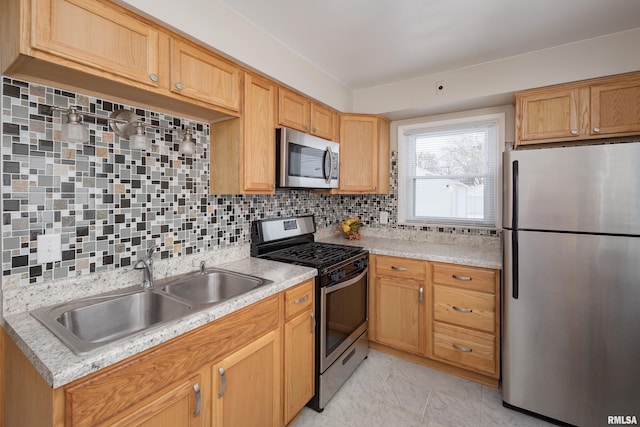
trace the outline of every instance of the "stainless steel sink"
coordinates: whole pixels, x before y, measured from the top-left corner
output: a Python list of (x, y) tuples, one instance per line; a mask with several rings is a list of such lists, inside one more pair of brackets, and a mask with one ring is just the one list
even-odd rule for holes
[(192, 312), (192, 306), (186, 302), (149, 290), (138, 290), (130, 293), (89, 298), (42, 309), (35, 310), (32, 315), (47, 327), (77, 354), (82, 354), (106, 344), (178, 318)]
[(52, 332), (76, 354), (83, 354), (102, 346), (147, 330), (242, 294), (272, 281), (253, 276), (215, 268), (203, 269), (199, 271), (161, 280), (152, 288), (144, 289), (137, 287), (34, 310), (30, 313)]
[(210, 268), (201, 272), (189, 274), (182, 277), (165, 285), (161, 289), (162, 291), (190, 302), (200, 304), (214, 304), (234, 297), (271, 282), (271, 281), (257, 277), (220, 269)]

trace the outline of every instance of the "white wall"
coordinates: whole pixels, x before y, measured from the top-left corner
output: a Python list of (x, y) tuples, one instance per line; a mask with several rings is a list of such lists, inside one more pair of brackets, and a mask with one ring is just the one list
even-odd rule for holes
[[(512, 103), (514, 91), (627, 72), (640, 70), (640, 55), (637, 50), (640, 45), (640, 28), (636, 29), (481, 64), (437, 74), (356, 91), (354, 97), (354, 110), (363, 113), (386, 113), (392, 120), (431, 114), (435, 114)], [(440, 81), (445, 81), (445, 94), (436, 96), (436, 83)]]
[[(190, 9), (180, 8), (180, 4), (166, 0), (114, 0), (170, 27), (240, 62), (341, 111), (384, 114), (392, 120), (500, 105), (512, 103), (512, 95), (514, 91), (589, 78), (640, 70), (640, 56), (637, 49), (640, 44), (640, 28), (450, 71), (360, 90), (354, 92), (288, 48), (218, 0), (190, 0)], [(435, 95), (435, 83), (444, 80), (446, 87), (444, 95)]]
[(114, 0), (124, 6), (165, 25), (195, 41), (207, 46), (253, 69), (261, 72), (282, 83), (298, 90), (319, 101), (329, 105), (341, 111), (352, 111), (353, 103), (353, 92), (335, 79), (319, 69), (218, 0), (190, 0), (188, 8), (181, 8), (180, 2), (161, 0)]

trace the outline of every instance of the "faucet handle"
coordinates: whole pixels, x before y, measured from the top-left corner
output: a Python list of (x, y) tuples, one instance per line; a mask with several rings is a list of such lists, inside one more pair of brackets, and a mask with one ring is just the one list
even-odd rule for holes
[(147, 252), (147, 257), (150, 258), (151, 258), (152, 254), (156, 251), (156, 246), (154, 242), (152, 242)]

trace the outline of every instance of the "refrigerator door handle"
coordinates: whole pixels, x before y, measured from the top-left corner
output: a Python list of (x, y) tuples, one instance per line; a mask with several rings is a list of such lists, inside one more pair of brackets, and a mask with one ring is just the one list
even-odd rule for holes
[(519, 165), (518, 160), (514, 160), (512, 166), (512, 227), (513, 229), (512, 236), (512, 296), (515, 300), (519, 298), (518, 270), (518, 231), (517, 226), (518, 218), (518, 173)]

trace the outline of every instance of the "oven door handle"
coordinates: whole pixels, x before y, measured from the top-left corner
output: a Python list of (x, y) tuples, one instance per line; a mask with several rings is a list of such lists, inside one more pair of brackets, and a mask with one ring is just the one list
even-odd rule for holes
[(368, 272), (368, 266), (364, 271), (357, 276), (345, 282), (339, 283), (335, 285), (329, 287), (325, 287), (325, 293), (328, 294), (339, 290), (349, 286), (359, 281), (364, 277), (365, 277)]

